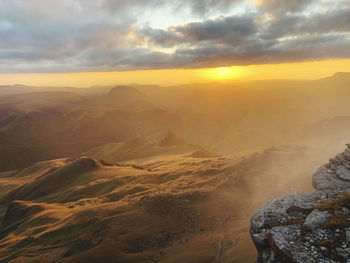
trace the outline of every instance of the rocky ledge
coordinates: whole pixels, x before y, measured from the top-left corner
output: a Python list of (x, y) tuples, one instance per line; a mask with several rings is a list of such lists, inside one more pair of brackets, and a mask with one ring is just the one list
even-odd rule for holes
[(313, 176), (313, 186), (318, 190), (310, 193), (303, 193), (279, 198), (272, 201), (262, 208), (255, 212), (251, 219), (250, 234), (258, 252), (257, 263), (270, 263), (319, 262), (323, 263), (338, 262), (350, 262), (350, 144), (344, 152), (331, 159), (329, 163), (319, 168)]

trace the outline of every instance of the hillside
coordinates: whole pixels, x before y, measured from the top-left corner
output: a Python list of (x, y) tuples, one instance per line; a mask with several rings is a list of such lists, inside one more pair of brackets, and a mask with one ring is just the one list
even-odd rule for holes
[[(300, 178), (301, 182), (306, 171), (301, 169), (296, 171), (294, 167), (304, 165), (304, 150), (299, 148), (280, 148), (245, 155), (203, 158), (193, 158), (182, 154), (156, 157), (147, 160), (122, 164), (115, 164), (86, 157), (75, 159), (60, 159), (38, 163), (18, 172), (0, 173), (2, 230), (0, 237), (0, 262), (87, 262), (111, 262), (116, 258), (121, 262), (199, 262), (245, 262), (252, 261), (254, 256), (249, 238), (247, 216), (269, 198), (280, 192), (308, 189), (307, 185), (299, 184), (296, 189), (289, 184), (289, 180)], [(265, 188), (273, 185), (276, 189), (275, 193), (266, 193)], [(290, 179), (283, 178), (282, 173), (290, 174)]]
[[(197, 145), (211, 153), (224, 155), (238, 152), (262, 150), (275, 145), (294, 143), (307, 144), (311, 141), (318, 144), (326, 143), (324, 137), (328, 130), (337, 132), (327, 143), (339, 148), (346, 138), (341, 139), (348, 129), (342, 120), (331, 122), (329, 128), (315, 126), (323, 120), (330, 120), (337, 117), (350, 115), (348, 98), (350, 78), (343, 72), (332, 77), (314, 81), (260, 81), (223, 84), (211, 83), (171, 87), (149, 86), (139, 86), (92, 87), (87, 89), (63, 88), (61, 92), (56, 88), (14, 86), (13, 95), (0, 95), (0, 141), (9, 138), (0, 148), (0, 171), (19, 169), (39, 161), (80, 155), (94, 149), (100, 156), (102, 148), (123, 156), (114, 160), (129, 159), (127, 151), (115, 149), (122, 145), (127, 149), (132, 142), (139, 140), (141, 151), (128, 154), (132, 156), (158, 155), (151, 139), (149, 153), (143, 154), (149, 139), (168, 130), (172, 131), (188, 144)], [(5, 91), (11, 91), (9, 87), (3, 87)], [(164, 153), (169, 152), (163, 147)]]
[(0, 262), (20, 263), (33, 262), (112, 262), (117, 258), (120, 263), (140, 262), (183, 263), (223, 262), (252, 262), (255, 257), (253, 245), (249, 236), (249, 216), (266, 202), (276, 197), (311, 190), (311, 175), (329, 156), (338, 153), (349, 133), (347, 87), (347, 76), (340, 75), (317, 81), (265, 81), (228, 86), (195, 84), (181, 87), (135, 86), (118, 86), (97, 92), (95, 87), (85, 92), (40, 90), (0, 96), (0, 215), (1, 219), (0, 248)]
[(1, 162), (0, 171), (18, 169), (39, 161), (62, 157), (73, 156), (98, 146), (114, 142), (125, 142), (140, 137), (146, 137), (171, 127), (177, 122), (178, 117), (174, 114), (155, 106), (140, 93), (132, 88), (125, 89), (117, 87), (108, 94), (88, 96), (67, 92), (38, 92), (4, 96), (0, 98), (0, 141), (4, 142), (0, 148), (0, 157)]
[(111, 142), (94, 148), (83, 154), (89, 156), (99, 159), (102, 159), (109, 162), (117, 162), (135, 160), (139, 159), (152, 158), (159, 156), (165, 156), (182, 154), (194, 157), (210, 157), (214, 155), (199, 146), (190, 144), (171, 131), (169, 130), (158, 133), (145, 138), (136, 138), (125, 142), (115, 143)]

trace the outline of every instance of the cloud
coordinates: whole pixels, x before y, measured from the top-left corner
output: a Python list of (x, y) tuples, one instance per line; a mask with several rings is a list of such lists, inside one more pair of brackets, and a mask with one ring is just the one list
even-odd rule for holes
[(216, 11), (221, 11), (226, 10), (235, 5), (242, 2), (242, 0), (198, 0), (182, 1), (178, 0), (177, 3), (180, 7), (184, 5), (189, 5), (193, 13), (202, 16), (213, 11), (213, 9)]
[(175, 11), (180, 11), (185, 8), (190, 8), (191, 12), (194, 14), (202, 16), (214, 11), (218, 11), (228, 9), (233, 6), (244, 1), (245, 0), (190, 0), (186, 1), (178, 0), (148, 0), (147, 2), (143, 0), (102, 0), (102, 6), (110, 12), (119, 12), (122, 10), (133, 8), (157, 8), (165, 6), (165, 5), (172, 6)]
[[(350, 0), (334, 0), (331, 5), (327, 0), (316, 1), (312, 0), (261, 0), (257, 1), (243, 0), (191, 0), (187, 1), (171, 0), (59, 0), (55, 1), (37, 0), (1, 0), (0, 5), (0, 72), (54, 72), (77, 71), (99, 71), (145, 69), (203, 67), (306, 61), (334, 58), (349, 58), (350, 26)], [(140, 22), (139, 18), (144, 11), (161, 10), (168, 8), (177, 14), (197, 21), (173, 25), (167, 28), (157, 28)], [(209, 17), (215, 11), (224, 14), (217, 17)], [(231, 14), (227, 14), (230, 8), (234, 8)]]
[(266, 28), (263, 33), (266, 38), (279, 38), (289, 36), (294, 36), (296, 37), (306, 35), (316, 35), (340, 33), (350, 33), (350, 7), (339, 10), (338, 9), (321, 14), (317, 14), (312, 16), (298, 15), (286, 15), (277, 19), (272, 20), (266, 24)]
[(264, 11), (271, 14), (276, 15), (280, 15), (282, 14), (299, 12), (303, 10), (309, 5), (315, 1), (316, 0), (263, 0), (257, 0), (256, 2), (259, 7)]
[(137, 32), (138, 36), (156, 45), (167, 46), (165, 47), (172, 46), (179, 44), (197, 44), (203, 42), (221, 43), (224, 44), (236, 45), (243, 42), (258, 31), (253, 17), (222, 17), (214, 20), (209, 20), (202, 22), (190, 23), (178, 26), (171, 27), (167, 30), (155, 29), (148, 27), (142, 28)]

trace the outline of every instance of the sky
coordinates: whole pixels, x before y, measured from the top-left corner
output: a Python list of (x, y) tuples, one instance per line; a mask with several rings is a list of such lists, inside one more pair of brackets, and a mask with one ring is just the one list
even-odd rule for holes
[(325, 77), (339, 71), (350, 71), (350, 0), (172, 0), (0, 0), (0, 84), (9, 84), (18, 83), (44, 85), (64, 84), (69, 85), (111, 84), (115, 82), (137, 82), (163, 84), (174, 84), (178, 82), (198, 82), (211, 80), (292, 78), (305, 79)]

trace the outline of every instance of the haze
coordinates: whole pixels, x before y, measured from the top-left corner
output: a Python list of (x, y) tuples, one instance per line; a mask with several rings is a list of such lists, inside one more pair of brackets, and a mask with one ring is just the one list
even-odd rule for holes
[(350, 0), (292, 0), (191, 0), (187, 1), (93, 0), (1, 0), (0, 8), (0, 262), (23, 263), (36, 262), (114, 262), (209, 263), (255, 262), (256, 252), (249, 236), (249, 218), (256, 209), (275, 197), (311, 190), (311, 174), (330, 157), (342, 151), (345, 143), (350, 143)]

